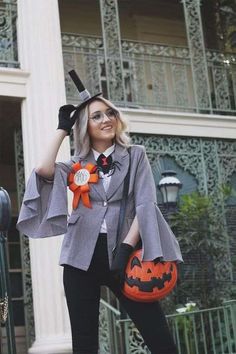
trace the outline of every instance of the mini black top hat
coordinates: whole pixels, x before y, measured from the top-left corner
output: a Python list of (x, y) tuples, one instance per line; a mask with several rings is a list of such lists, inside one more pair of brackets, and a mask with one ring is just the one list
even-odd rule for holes
[(83, 102), (76, 107), (76, 110), (79, 111), (85, 107), (86, 105), (92, 101), (97, 97), (102, 95), (102, 93), (101, 92), (93, 96), (91, 96), (91, 95), (87, 89), (86, 89), (75, 71), (76, 70), (72, 70), (68, 72), (68, 73), (73, 81), (79, 92), (79, 95), (81, 99)]

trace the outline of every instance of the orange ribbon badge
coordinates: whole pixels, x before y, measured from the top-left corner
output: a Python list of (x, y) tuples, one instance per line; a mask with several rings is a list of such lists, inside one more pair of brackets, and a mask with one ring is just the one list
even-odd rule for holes
[(89, 192), (90, 188), (88, 183), (97, 183), (98, 181), (98, 176), (95, 172), (96, 170), (96, 166), (91, 163), (89, 163), (84, 167), (83, 168), (79, 162), (72, 165), (72, 171), (69, 175), (68, 179), (69, 185), (70, 190), (74, 193), (73, 204), (73, 209), (76, 209), (81, 198), (84, 205), (85, 206), (89, 208), (92, 208), (89, 197)]

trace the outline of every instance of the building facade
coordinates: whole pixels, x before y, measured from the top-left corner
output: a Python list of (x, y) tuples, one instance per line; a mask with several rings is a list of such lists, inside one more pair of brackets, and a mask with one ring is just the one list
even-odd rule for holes
[[(216, 204), (224, 208), (218, 193), (219, 185), (226, 184), (236, 187), (236, 54), (233, 47), (227, 54), (228, 44), (224, 47), (219, 27), (219, 18), (212, 16), (215, 4), (213, 0), (203, 4), (198, 0), (135, 0), (42, 0), (38, 1), (24, 0), (1, 0), (0, 8), (0, 185), (10, 192), (13, 220), (8, 239), (9, 261), (12, 286), (14, 314), (17, 345), (17, 353), (67, 353), (71, 352), (69, 323), (62, 283), (62, 269), (57, 265), (62, 237), (40, 240), (29, 240), (16, 232), (15, 226), (26, 181), (35, 165), (39, 161), (57, 126), (58, 108), (65, 103), (78, 104), (78, 94), (68, 76), (68, 70), (76, 69), (89, 91), (94, 94), (101, 91), (123, 111), (129, 122), (133, 141), (145, 146), (152, 165), (155, 179), (157, 184), (163, 169), (174, 168), (184, 185), (182, 194), (198, 191), (213, 196)], [(227, 236), (223, 241), (222, 274), (218, 277), (231, 282), (236, 281), (235, 199), (231, 197)], [(67, 160), (70, 155), (70, 144), (67, 138), (60, 151), (58, 160)]]

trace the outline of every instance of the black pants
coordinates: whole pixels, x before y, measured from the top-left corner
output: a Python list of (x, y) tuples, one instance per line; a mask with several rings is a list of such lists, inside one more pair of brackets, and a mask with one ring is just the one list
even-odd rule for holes
[(140, 332), (147, 346), (153, 354), (176, 354), (177, 351), (172, 338), (163, 312), (158, 302), (148, 303), (135, 302), (125, 297), (121, 292), (116, 282), (109, 271), (109, 267), (107, 251), (107, 240), (106, 235), (102, 234), (98, 238), (91, 264), (87, 272), (67, 265), (64, 266), (64, 285), (71, 325), (73, 349), (73, 354), (98, 354), (98, 342), (99, 311), (100, 289), (101, 285), (105, 285), (109, 287), (118, 298), (120, 302)]

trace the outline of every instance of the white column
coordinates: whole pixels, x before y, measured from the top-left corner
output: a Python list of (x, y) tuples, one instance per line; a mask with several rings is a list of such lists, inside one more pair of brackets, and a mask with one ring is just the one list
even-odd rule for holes
[[(57, 126), (58, 107), (66, 102), (60, 27), (58, 5), (58, 0), (42, 0), (38, 1), (26, 0), (18, 0), (18, 33), (19, 59), (22, 70), (28, 72), (29, 76), (26, 88), (26, 98), (22, 104), (22, 123), (26, 180), (51, 138)], [(30, 240), (30, 247), (34, 308), (36, 340), (28, 353), (48, 354), (70, 353), (70, 335), (69, 324), (62, 283), (62, 270), (58, 263), (61, 241), (61, 236), (42, 240)], [(69, 142), (67, 138), (60, 151), (60, 160), (69, 160)]]

